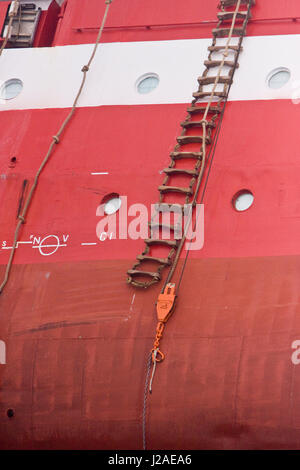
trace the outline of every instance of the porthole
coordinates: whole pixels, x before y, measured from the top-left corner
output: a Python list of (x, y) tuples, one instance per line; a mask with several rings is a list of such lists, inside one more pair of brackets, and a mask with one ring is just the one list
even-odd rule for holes
[(111, 193), (103, 198), (102, 203), (103, 205), (104, 203), (104, 210), (105, 214), (110, 215), (114, 214), (115, 213), (120, 209), (122, 202), (120, 196), (116, 193)]
[(270, 73), (267, 78), (267, 81), (269, 88), (274, 89), (278, 89), (283, 87), (290, 80), (291, 74), (290, 70), (286, 68), (282, 67), (276, 69), (271, 72)]
[(1, 87), (0, 90), (0, 95), (1, 99), (8, 100), (10, 100), (16, 98), (21, 92), (23, 88), (23, 82), (19, 79), (10, 79), (6, 81), (5, 81)]
[(251, 191), (245, 189), (240, 191), (236, 193), (232, 200), (233, 206), (238, 212), (242, 212), (248, 210), (252, 205), (254, 201), (254, 197)]
[(157, 74), (146, 74), (139, 78), (136, 84), (136, 86), (138, 93), (143, 94), (147, 94), (151, 92), (157, 88), (159, 83), (159, 78)]

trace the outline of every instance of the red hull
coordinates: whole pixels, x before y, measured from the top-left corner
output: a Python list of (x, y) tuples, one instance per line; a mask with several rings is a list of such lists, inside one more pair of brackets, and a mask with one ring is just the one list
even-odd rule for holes
[[(208, 51), (205, 39), (212, 35), (218, 1), (174, 0), (172, 9), (160, 0), (140, 9), (141, 0), (123, 0), (113, 12), (103, 36), (104, 43), (81, 103), (44, 171), (20, 238), (23, 245), (17, 248), (9, 282), (0, 298), (0, 342), (6, 346), (6, 364), (0, 363), (0, 449), (141, 449), (146, 364), (155, 334), (155, 302), (162, 285), (139, 291), (126, 284), (126, 273), (144, 246), (144, 240), (108, 240), (103, 243), (96, 238), (97, 208), (105, 195), (114, 192), (128, 197), (128, 204), (143, 203), (147, 208), (158, 199), (157, 189), (163, 178), (161, 171), (167, 165), (188, 106), (189, 80), (184, 74), (176, 83), (176, 73), (183, 73), (181, 62), (189, 51), (187, 69), (195, 59), (194, 51)], [(146, 428), (148, 449), (300, 449), (300, 376), (293, 358), (295, 340), (300, 343), (299, 274), (300, 270), (299, 135), (299, 106), (295, 106), (289, 88), (281, 94), (267, 88), (265, 70), (298, 63), (300, 1), (257, 0), (241, 60), (245, 57), (246, 75), (241, 72), (228, 102), (205, 196), (205, 242), (202, 250), (190, 252), (174, 314), (167, 326), (160, 346), (167, 359), (157, 366), (152, 395), (148, 397)], [(61, 10), (55, 36), (50, 19), (57, 21), (58, 5), (48, 17), (44, 11), (35, 46), (47, 45), (54, 35), (53, 48), (26, 50), (26, 60), (15, 50), (5, 51), (2, 81), (19, 74), (18, 61), (33, 64), (19, 100), (0, 104), (0, 200), (0, 280), (9, 257), (17, 215), (52, 137), (69, 111), (69, 91), (79, 79), (72, 67), (76, 57), (87, 59), (90, 44), (94, 41), (105, 3), (93, 0), (72, 0)], [(155, 69), (161, 74), (160, 88), (150, 98), (136, 95), (136, 78)], [(235, 211), (232, 204), (233, 195), (243, 188), (253, 191), (255, 204), (243, 214)], [(49, 257), (38, 244), (50, 236), (66, 242)], [(285, 45), (284, 52), (273, 55), (275, 40)], [(108, 69), (111, 82), (97, 85)], [(251, 54), (261, 42), (257, 64)], [(121, 76), (116, 65), (125, 57)], [(250, 75), (255, 65), (262, 75)], [(209, 23), (196, 25), (195, 17)], [(300, 73), (295, 65), (293, 79)], [(181, 258), (175, 281), (183, 264)]]

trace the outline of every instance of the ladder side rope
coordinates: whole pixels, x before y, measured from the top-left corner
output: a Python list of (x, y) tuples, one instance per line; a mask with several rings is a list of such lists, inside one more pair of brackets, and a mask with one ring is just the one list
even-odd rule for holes
[[(202, 203), (206, 189), (211, 168), (211, 167), (215, 152), (217, 143), (219, 136), (226, 106), (228, 100), (228, 96), (232, 85), (232, 81), (229, 87), (227, 97), (226, 97), (219, 122), (217, 131), (215, 135), (211, 150), (212, 156), (208, 173), (206, 179), (200, 203)], [(191, 241), (188, 246), (184, 264), (181, 271), (180, 280), (177, 287), (176, 294), (178, 295), (179, 288), (183, 275), (187, 259), (189, 254)], [(247, 13), (247, 15), (244, 26), (243, 30), (242, 39), (244, 37), (248, 20), (249, 18), (251, 7), (253, 4), (253, 2), (249, 2)], [(239, 46), (235, 60), (235, 64), (237, 63), (239, 56), (241, 48), (242, 43), (240, 42)], [(193, 229), (194, 231), (196, 226), (197, 220), (195, 222)], [(229, 44), (227, 41), (227, 45), (229, 48)], [(167, 280), (165, 284), (170, 281)], [(199, 186), (198, 192), (200, 188)]]
[(61, 135), (64, 131), (74, 114), (77, 107), (78, 101), (82, 93), (86, 81), (87, 73), (93, 61), (99, 45), (106, 22), (110, 6), (113, 0), (105, 0), (106, 8), (93, 50), (88, 63), (82, 67), (83, 76), (82, 81), (77, 94), (73, 103), (72, 108), (65, 120), (63, 122), (57, 133), (52, 137), (52, 141), (47, 153), (36, 174), (31, 188), (21, 213), (18, 217), (19, 220), (16, 227), (14, 237), (13, 245), (7, 266), (5, 272), (3, 281), (0, 286), (0, 294), (1, 294), (8, 281), (14, 258), (19, 238), (19, 235), (22, 225), (26, 223), (26, 216), (36, 190), (39, 180), (40, 175), (50, 158), (56, 145), (59, 144)]
[[(226, 43), (225, 51), (223, 53), (223, 58), (219, 67), (218, 73), (215, 80), (213, 88), (211, 93), (210, 98), (207, 104), (206, 110), (203, 117), (203, 126), (207, 127), (206, 126), (207, 124), (206, 120), (208, 113), (210, 107), (213, 99), (214, 93), (219, 82), (220, 77), (221, 75), (222, 69), (225, 63), (226, 57), (228, 57), (228, 53), (230, 44), (232, 37), (234, 28), (236, 21), (237, 16), (241, 4), (241, 0), (238, 0), (234, 14), (232, 20), (231, 28), (230, 29), (227, 42)], [(205, 139), (204, 141), (204, 146), (206, 146)]]
[(1, 46), (0, 51), (0, 56), (2, 55), (3, 51), (7, 45), (11, 33), (12, 27), (13, 22), (16, 17), (18, 13), (19, 8), (21, 9), (19, 0), (14, 0), (11, 4), (9, 11), (9, 21), (7, 27), (7, 33)]
[[(202, 148), (202, 158), (201, 167), (192, 203), (192, 209), (195, 205), (197, 201), (199, 191), (203, 177), (204, 172), (206, 163), (206, 145), (207, 123), (206, 119), (211, 105), (213, 100), (215, 90), (218, 84), (225, 61), (228, 56), (228, 52), (233, 33), (237, 15), (241, 4), (241, 0), (238, 0), (234, 14), (232, 20), (232, 22), (222, 59), (214, 84), (211, 94), (204, 113), (202, 124), (203, 135)], [(180, 243), (173, 263), (170, 272), (169, 272), (162, 291), (163, 292), (166, 286), (171, 280), (176, 270), (182, 250), (184, 246), (186, 239), (186, 235), (190, 225), (192, 217), (192, 210), (189, 217), (186, 226), (185, 231)]]

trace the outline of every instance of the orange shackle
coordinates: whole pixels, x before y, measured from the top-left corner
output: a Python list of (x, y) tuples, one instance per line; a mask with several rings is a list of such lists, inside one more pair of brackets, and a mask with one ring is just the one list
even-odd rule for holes
[(156, 305), (157, 313), (157, 317), (159, 322), (166, 323), (169, 318), (173, 312), (174, 309), (176, 296), (175, 291), (175, 284), (169, 283), (166, 287), (163, 293), (159, 295), (158, 300)]

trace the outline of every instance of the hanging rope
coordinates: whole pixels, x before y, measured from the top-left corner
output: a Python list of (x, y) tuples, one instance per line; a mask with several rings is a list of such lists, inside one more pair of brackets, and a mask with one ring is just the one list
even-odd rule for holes
[[(202, 196), (200, 202), (202, 205), (204, 198), (212, 165), (214, 159), (216, 147), (219, 137), (222, 123), (224, 116), (225, 111), (228, 100), (228, 96), (232, 85), (232, 81), (229, 86), (228, 93), (226, 98), (224, 104), (218, 124), (217, 132), (216, 132), (212, 146), (210, 150), (210, 154), (212, 155), (210, 159), (210, 163), (204, 187), (202, 192)], [(177, 288), (176, 294), (178, 295), (179, 288), (183, 277), (190, 251), (191, 241), (188, 246), (183, 266), (182, 267), (178, 283)], [(244, 37), (251, 10), (252, 2), (249, 2), (246, 19), (245, 18), (245, 23), (243, 32), (242, 37)], [(235, 66), (236, 66), (240, 52), (241, 52), (242, 43), (240, 42), (238, 50), (236, 55), (235, 62)], [(197, 217), (196, 219), (193, 228), (194, 232), (196, 227), (197, 221)], [(229, 46), (228, 42), (226, 46)]]
[(16, 227), (14, 237), (13, 245), (7, 266), (5, 272), (3, 281), (0, 286), (0, 294), (1, 294), (8, 281), (19, 238), (19, 235), (22, 225), (26, 223), (26, 216), (36, 190), (39, 181), (39, 177), (54, 151), (54, 148), (59, 144), (61, 136), (74, 114), (77, 107), (78, 101), (82, 93), (86, 81), (87, 73), (93, 61), (99, 45), (106, 22), (110, 6), (113, 0), (105, 0), (106, 8), (93, 50), (93, 51), (87, 64), (82, 67), (83, 76), (82, 81), (77, 94), (73, 103), (72, 108), (65, 120), (63, 122), (57, 133), (52, 137), (52, 141), (47, 153), (40, 166), (35, 176), (34, 181), (24, 205), (24, 207), (21, 213), (18, 217), (19, 220)]
[(148, 390), (150, 374), (152, 365), (152, 354), (151, 351), (148, 357), (146, 369), (146, 374), (144, 392), (143, 410), (142, 425), (142, 430), (143, 446), (143, 450), (146, 450), (147, 447), (146, 436), (147, 406), (147, 402), (149, 390)]
[(12, 28), (14, 18), (16, 18), (19, 10), (21, 16), (21, 9), (20, 5), (19, 0), (15, 0), (11, 3), (9, 13), (9, 21), (7, 27), (7, 33), (1, 46), (0, 51), (0, 56), (1, 56), (3, 51), (7, 45), (7, 44), (9, 40)]

